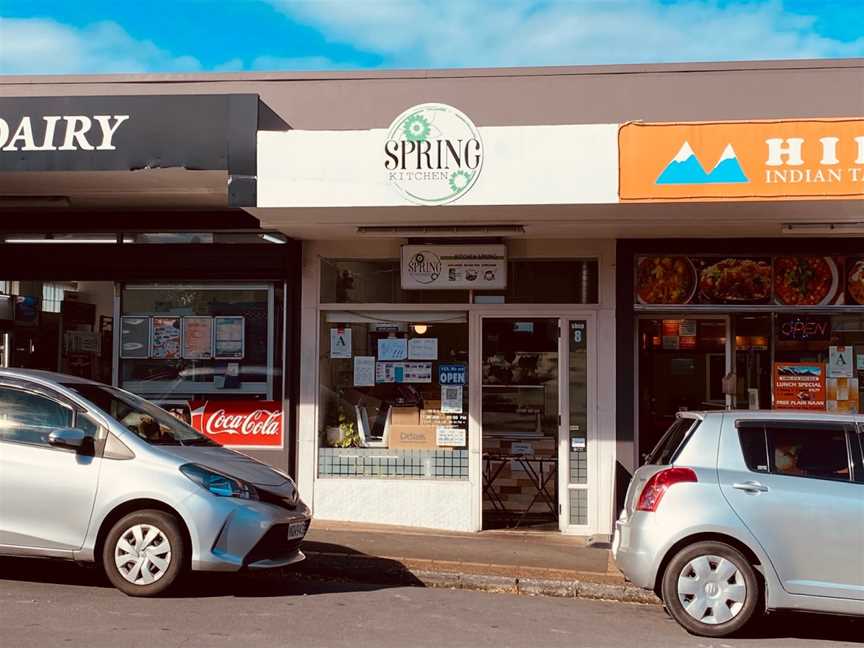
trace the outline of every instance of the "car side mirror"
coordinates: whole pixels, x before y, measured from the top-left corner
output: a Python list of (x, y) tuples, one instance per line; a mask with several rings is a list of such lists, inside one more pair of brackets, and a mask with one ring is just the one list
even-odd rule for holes
[(76, 428), (60, 428), (51, 432), (48, 437), (48, 442), (51, 446), (76, 450), (79, 451), (85, 447), (88, 436), (83, 430)]

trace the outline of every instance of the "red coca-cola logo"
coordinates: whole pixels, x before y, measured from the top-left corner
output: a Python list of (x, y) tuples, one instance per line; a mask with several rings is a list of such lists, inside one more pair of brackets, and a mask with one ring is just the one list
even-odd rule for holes
[(281, 402), (275, 401), (198, 401), (190, 403), (192, 427), (225, 446), (254, 446), (283, 447), (283, 412)]

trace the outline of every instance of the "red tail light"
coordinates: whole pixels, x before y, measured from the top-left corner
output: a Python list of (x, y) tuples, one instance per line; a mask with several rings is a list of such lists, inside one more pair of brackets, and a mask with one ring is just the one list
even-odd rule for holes
[(640, 511), (655, 512), (668, 488), (677, 483), (697, 482), (697, 476), (691, 468), (673, 467), (662, 470), (650, 477), (641, 492), (636, 508)]

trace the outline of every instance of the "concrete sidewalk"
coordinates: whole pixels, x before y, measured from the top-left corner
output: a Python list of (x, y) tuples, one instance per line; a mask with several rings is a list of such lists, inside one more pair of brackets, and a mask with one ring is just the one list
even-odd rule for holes
[(566, 536), (556, 532), (514, 531), (487, 531), (480, 533), (455, 533), (384, 526), (314, 521), (302, 548), (308, 559), (296, 570), (311, 576), (338, 578), (375, 584), (392, 584), (459, 588), (557, 596), (592, 598), (657, 604), (654, 594), (629, 586), (615, 568), (608, 547), (588, 546), (584, 539)]

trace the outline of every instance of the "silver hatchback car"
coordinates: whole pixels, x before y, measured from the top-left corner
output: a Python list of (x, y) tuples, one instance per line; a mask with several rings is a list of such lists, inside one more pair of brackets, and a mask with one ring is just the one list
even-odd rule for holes
[(757, 612), (785, 609), (864, 616), (864, 417), (776, 411), (681, 412), (645, 463), (634, 475), (613, 538), (613, 555), (624, 576), (638, 586), (657, 592), (671, 616), (691, 633), (711, 637), (724, 637), (741, 629)]
[(291, 477), (243, 454), (221, 447), (160, 408), (128, 392), (88, 380), (44, 372), (0, 369), (0, 554), (62, 558), (101, 564), (112, 584), (129, 595), (155, 595), (167, 589), (184, 570), (229, 571), (282, 567), (304, 559), (299, 547), (310, 523), (310, 511), (299, 498)]

